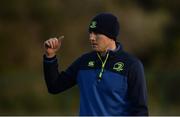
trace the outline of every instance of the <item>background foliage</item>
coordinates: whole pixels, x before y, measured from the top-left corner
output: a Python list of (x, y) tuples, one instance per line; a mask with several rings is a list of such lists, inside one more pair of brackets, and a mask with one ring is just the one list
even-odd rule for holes
[(179, 0), (134, 0), (130, 1), (124, 0), (85, 0), (81, 1), (63, 0), (3, 0), (0, 4), (0, 39), (1, 43), (0, 50), (1, 55), (0, 68), (0, 115), (78, 115), (79, 99), (79, 91), (77, 86), (60, 94), (56, 95), (48, 94), (45, 83), (43, 79), (42, 65), (43, 47), (43, 43), (46, 39), (60, 35), (64, 35), (65, 37), (62, 47), (58, 55), (60, 58), (61, 69), (65, 69), (70, 64), (79, 56), (83, 53), (90, 50), (88, 39), (88, 26), (91, 18), (98, 13), (103, 12), (110, 12), (118, 16), (121, 27), (120, 35), (118, 40), (123, 44), (124, 49), (130, 53), (135, 55), (141, 59), (144, 65), (148, 89), (149, 105), (150, 115), (180, 115), (180, 95), (179, 91), (180, 77), (180, 34), (179, 36), (180, 28), (180, 20), (179, 13), (180, 4)]

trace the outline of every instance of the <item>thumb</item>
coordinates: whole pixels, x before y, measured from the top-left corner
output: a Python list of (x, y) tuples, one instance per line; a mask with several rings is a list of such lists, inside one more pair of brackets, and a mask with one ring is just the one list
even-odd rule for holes
[(57, 42), (58, 42), (56, 46), (58, 49), (60, 48), (62, 39), (65, 37), (63, 36), (61, 36), (57, 38)]

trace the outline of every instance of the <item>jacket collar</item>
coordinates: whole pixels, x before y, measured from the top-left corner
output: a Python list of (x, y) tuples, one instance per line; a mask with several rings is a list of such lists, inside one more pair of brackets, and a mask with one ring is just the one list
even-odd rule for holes
[[(116, 42), (116, 49), (114, 50), (110, 50), (108, 51), (111, 58), (112, 57), (119, 56), (120, 53), (123, 49), (122, 45), (118, 42)], [(97, 54), (96, 53), (98, 52), (94, 51), (93, 52), (96, 57)]]
[(121, 44), (118, 42), (116, 42), (116, 49), (114, 50), (109, 50), (109, 53), (112, 54), (116, 54), (120, 52), (121, 50), (122, 52), (122, 48), (123, 49)]
[[(118, 57), (123, 49), (122, 46), (119, 42), (116, 42), (116, 49), (114, 50), (110, 50), (106, 51), (109, 52), (110, 58), (116, 58), (117, 55)], [(94, 51), (95, 56), (98, 54), (96, 53), (98, 52)], [(102, 55), (103, 59), (107, 54), (107, 53), (103, 56)]]

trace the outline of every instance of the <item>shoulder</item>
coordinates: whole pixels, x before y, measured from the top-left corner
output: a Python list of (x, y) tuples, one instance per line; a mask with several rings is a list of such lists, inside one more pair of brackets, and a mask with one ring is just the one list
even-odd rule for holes
[(130, 71), (137, 69), (137, 70), (140, 69), (142, 70), (143, 69), (143, 65), (140, 59), (134, 55), (122, 50), (123, 51), (119, 51), (116, 55), (116, 59), (118, 59), (115, 61), (120, 61), (124, 64), (125, 72), (128, 73)]
[(79, 64), (83, 64), (82, 63), (87, 61), (92, 60), (96, 57), (96, 52), (92, 51), (84, 53), (75, 60), (78, 61)]
[(129, 66), (131, 66), (133, 64), (138, 63), (142, 64), (141, 60), (134, 55), (127, 52), (123, 50), (121, 50), (119, 51), (114, 54), (112, 54), (114, 59), (115, 58), (118, 60), (120, 60), (124, 62)]
[(134, 55), (126, 52), (124, 50), (121, 54), (121, 55), (125, 61), (126, 61), (130, 64), (134, 64), (137, 63), (142, 64), (141, 60), (138, 58), (136, 58), (138, 57)]
[(136, 63), (142, 64), (142, 63), (139, 58), (138, 58), (134, 55), (124, 50), (122, 45), (118, 42), (116, 42), (119, 49), (115, 52), (111, 52), (114, 59), (115, 57), (117, 61), (118, 60), (119, 62), (119, 60), (124, 62), (125, 63), (129, 66), (130, 66)]
[[(137, 74), (143, 74), (144, 73), (144, 69), (143, 64), (141, 60), (135, 56), (126, 52), (122, 52), (124, 53), (121, 55), (123, 55), (128, 67), (127, 70), (128, 74), (133, 76), (133, 77), (137, 75)], [(144, 75), (140, 75), (142, 76)]]
[(79, 57), (79, 59), (84, 60), (88, 59), (93, 58), (96, 56), (96, 52), (92, 51), (84, 53)]

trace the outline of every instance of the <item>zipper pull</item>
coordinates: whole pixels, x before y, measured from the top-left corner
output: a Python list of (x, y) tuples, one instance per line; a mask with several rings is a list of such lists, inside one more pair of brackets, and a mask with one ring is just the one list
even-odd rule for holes
[(100, 72), (98, 78), (99, 83), (102, 79), (102, 72)]

